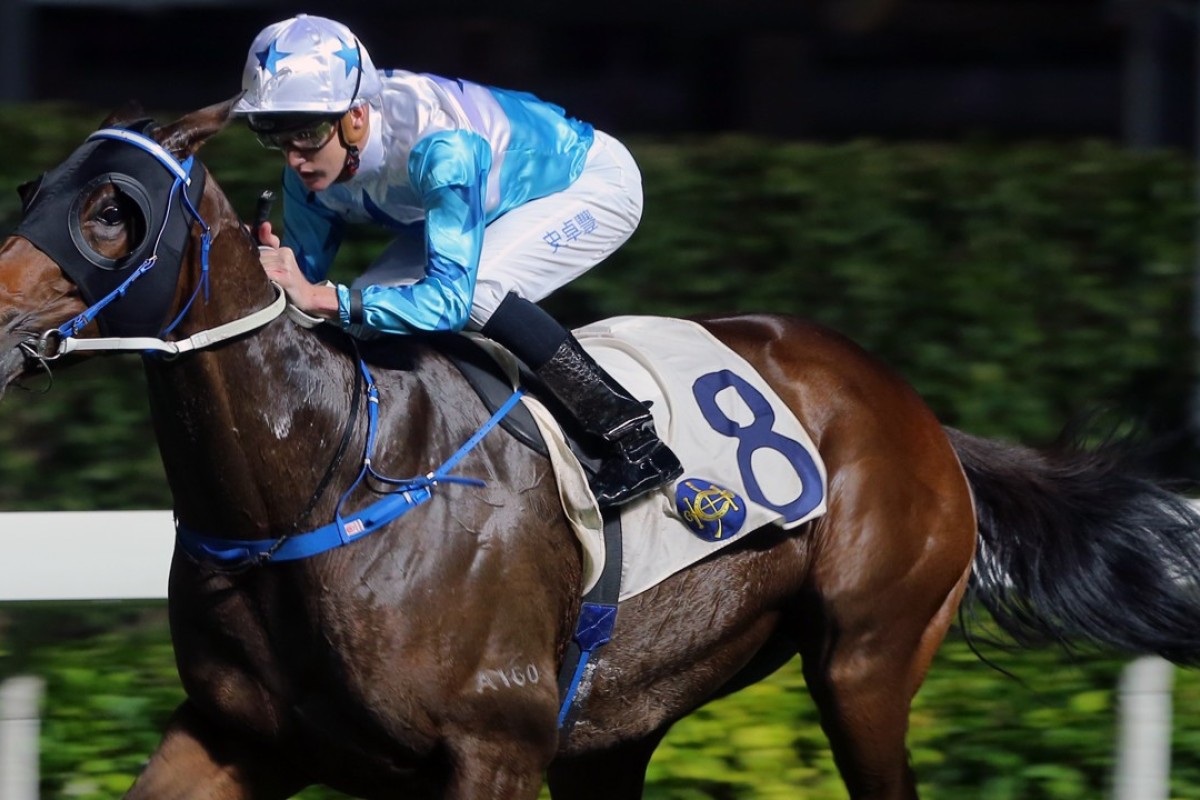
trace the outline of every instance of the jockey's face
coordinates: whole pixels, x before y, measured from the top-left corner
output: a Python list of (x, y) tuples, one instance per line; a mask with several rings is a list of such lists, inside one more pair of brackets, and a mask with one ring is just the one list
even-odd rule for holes
[(334, 125), (324, 143), (316, 147), (297, 147), (295, 142), (284, 144), (283, 151), (287, 164), (301, 179), (309, 191), (321, 191), (328, 188), (341, 177), (347, 162), (347, 149), (343, 145)]
[(286, 162), (299, 176), (309, 190), (316, 191), (327, 188), (340, 177), (346, 162), (346, 150), (338, 128), (349, 115), (301, 113), (249, 114), (247, 123), (264, 147), (283, 152)]
[(361, 104), (346, 112), (341, 118), (332, 121), (331, 125), (317, 125), (300, 132), (304, 135), (282, 136), (271, 145), (281, 148), (289, 167), (295, 171), (310, 191), (323, 191), (336, 182), (349, 179), (354, 171), (348, 168), (348, 144), (363, 146), (369, 130), (369, 112), (367, 104)]

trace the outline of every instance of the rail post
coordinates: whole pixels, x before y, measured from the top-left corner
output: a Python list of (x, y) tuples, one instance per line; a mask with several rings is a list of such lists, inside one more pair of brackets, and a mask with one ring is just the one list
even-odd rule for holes
[(39, 755), (40, 705), (44, 684), (40, 678), (23, 676), (9, 679), (0, 684), (0, 800), (38, 800), (39, 786)]
[(1145, 656), (1130, 662), (1123, 670), (1119, 688), (1118, 747), (1113, 800), (1165, 800), (1169, 797), (1172, 721), (1172, 696), (1174, 677), (1174, 665), (1158, 656)]

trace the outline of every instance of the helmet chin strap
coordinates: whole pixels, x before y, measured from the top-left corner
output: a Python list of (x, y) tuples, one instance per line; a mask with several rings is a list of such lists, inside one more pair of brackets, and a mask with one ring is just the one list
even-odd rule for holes
[(346, 148), (347, 152), (346, 160), (344, 169), (348, 177), (353, 177), (359, 170), (361, 163), (361, 155), (359, 149), (354, 145), (347, 144), (343, 142), (343, 146)]
[(355, 130), (350, 112), (348, 111), (339, 122), (338, 129), (339, 143), (348, 151), (344, 168), (348, 177), (353, 177), (359, 170), (361, 163), (361, 154), (358, 145), (366, 135), (366, 126)]

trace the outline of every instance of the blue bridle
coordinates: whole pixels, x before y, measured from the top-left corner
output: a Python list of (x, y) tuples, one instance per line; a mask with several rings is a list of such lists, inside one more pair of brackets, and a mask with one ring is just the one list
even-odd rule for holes
[[(89, 308), (44, 337), (60, 341), (77, 335), (95, 321), (103, 332), (124, 336), (165, 335), (176, 327), (201, 291), (207, 296), (212, 230), (196, 209), (206, 181), (203, 166), (191, 155), (181, 162), (145, 132), (151, 125), (145, 120), (136, 128), (108, 127), (93, 133), (62, 165), (44, 175), (26, 206), (16, 234), (26, 238), (55, 261), (58, 266), (78, 287)], [(83, 232), (83, 204), (95, 189), (111, 183), (127, 201), (137, 206), (145, 226), (144, 236), (132, 244), (127, 255), (113, 260), (94, 250)], [(194, 221), (201, 229), (201, 278), (191, 298), (174, 321), (164, 324), (177, 283)], [(128, 220), (126, 230), (133, 230), (134, 220)]]

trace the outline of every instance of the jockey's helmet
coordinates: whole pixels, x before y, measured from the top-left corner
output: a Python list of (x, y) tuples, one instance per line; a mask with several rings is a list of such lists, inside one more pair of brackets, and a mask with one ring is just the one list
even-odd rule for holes
[(260, 32), (249, 49), (242, 79), (243, 95), (233, 109), (233, 114), (248, 116), (251, 128), (256, 128), (255, 117), (261, 115), (339, 115), (379, 94), (381, 85), (378, 74), (366, 49), (350, 29), (341, 23), (323, 17), (300, 14), (293, 18), (269, 25)]

